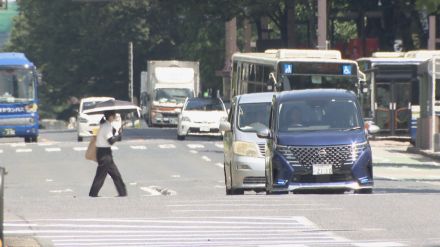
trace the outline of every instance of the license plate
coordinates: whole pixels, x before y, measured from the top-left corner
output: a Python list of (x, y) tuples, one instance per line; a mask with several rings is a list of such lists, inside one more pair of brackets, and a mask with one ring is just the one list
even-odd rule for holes
[(314, 164), (313, 167), (313, 175), (326, 175), (333, 174), (332, 167), (332, 165), (322, 164)]
[(3, 131), (3, 135), (6, 136), (14, 136), (15, 134), (15, 129), (13, 129), (7, 128), (9, 129), (4, 129)]
[(202, 126), (201, 128), (200, 126), (200, 131), (203, 132), (209, 132), (210, 131), (210, 127), (208, 126)]

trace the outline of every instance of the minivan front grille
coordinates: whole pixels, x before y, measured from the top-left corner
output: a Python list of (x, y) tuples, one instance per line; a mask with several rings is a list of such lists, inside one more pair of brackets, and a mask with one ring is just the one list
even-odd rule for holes
[(351, 166), (357, 159), (366, 147), (368, 143), (363, 143), (359, 144), (347, 145), (323, 146), (287, 146), (277, 145), (277, 151), (281, 153), (289, 162), (293, 167), (301, 167), (309, 169), (315, 164), (330, 164), (337, 169), (343, 166)]

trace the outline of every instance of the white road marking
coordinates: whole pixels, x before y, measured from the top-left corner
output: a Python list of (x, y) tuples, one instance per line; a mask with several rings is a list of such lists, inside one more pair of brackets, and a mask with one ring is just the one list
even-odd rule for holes
[(48, 152), (57, 152), (61, 151), (61, 148), (46, 148), (44, 149)]
[(150, 185), (150, 187), (140, 187), (140, 189), (146, 192), (150, 193), (151, 196), (157, 196), (162, 195), (159, 191), (154, 188), (153, 189)]
[(145, 150), (148, 148), (145, 146), (129, 146), (133, 149), (138, 150)]
[(224, 147), (223, 143), (215, 143), (215, 146), (219, 148), (223, 149)]
[(367, 242), (363, 243), (351, 243), (355, 246), (360, 247), (394, 247), (398, 247), (407, 246), (405, 245), (400, 243), (392, 242)]
[(53, 182), (55, 180), (51, 179), (47, 179), (44, 181), (49, 182)]
[(119, 148), (115, 146), (111, 146), (111, 150), (119, 150)]
[(44, 219), (30, 220), (26, 222), (20, 220), (4, 222), (4, 234), (30, 235), (50, 241), (56, 246), (145, 246), (149, 245), (160, 246), (267, 246), (286, 247), (329, 246), (390, 247), (401, 247), (406, 245), (387, 240), (380, 242), (368, 241), (354, 241), (341, 237), (326, 229), (322, 229), (305, 217), (301, 216), (285, 217), (266, 217), (262, 216), (252, 217), (210, 217), (202, 216), (198, 217), (148, 218), (144, 219), (105, 218), (101, 219), (94, 218), (88, 219)]
[(199, 152), (195, 150), (190, 150), (189, 152), (193, 154), (197, 154)]
[(60, 193), (73, 192), (73, 190), (68, 188), (69, 189), (59, 190), (51, 190), (48, 192), (53, 193)]
[(201, 144), (187, 144), (188, 147), (192, 149), (198, 149), (206, 147), (205, 146)]
[(3, 150), (0, 149), (0, 153), (3, 153)]
[(224, 168), (224, 164), (220, 163), (216, 163), (213, 165), (220, 167), (220, 168)]
[(24, 147), (27, 145), (24, 143), (13, 143), (9, 145), (12, 147)]
[(206, 161), (209, 162), (212, 160), (210, 158), (206, 156), (202, 156), (201, 158)]
[(51, 146), (55, 144), (56, 143), (50, 143), (44, 142), (46, 143), (37, 143), (38, 146)]
[(160, 143), (159, 148), (164, 149), (173, 149), (177, 147), (173, 144), (161, 144)]
[(73, 150), (78, 151), (86, 151), (87, 149), (87, 147), (74, 147)]
[(32, 149), (16, 149), (17, 154), (18, 153), (31, 152), (32, 152)]
[(172, 178), (180, 178), (181, 176), (177, 174), (175, 175), (171, 175)]

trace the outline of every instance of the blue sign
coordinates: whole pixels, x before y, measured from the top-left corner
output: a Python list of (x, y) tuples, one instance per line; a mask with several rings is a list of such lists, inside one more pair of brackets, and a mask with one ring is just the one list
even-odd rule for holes
[(283, 64), (283, 74), (293, 74), (293, 64)]
[(345, 75), (352, 75), (352, 65), (342, 65), (342, 74)]

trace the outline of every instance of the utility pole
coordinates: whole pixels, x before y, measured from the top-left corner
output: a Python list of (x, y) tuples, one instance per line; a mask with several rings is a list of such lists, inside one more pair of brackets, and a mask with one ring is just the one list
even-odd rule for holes
[(436, 17), (435, 15), (431, 15), (430, 17), (429, 15), (429, 29), (428, 46), (428, 50), (435, 50), (436, 48), (437, 41), (436, 32)]
[(318, 2), (318, 26), (317, 35), (318, 45), (318, 49), (328, 49), (327, 32), (327, 0), (317, 0)]
[(133, 95), (133, 43), (131, 42), (129, 42), (128, 51), (128, 72), (129, 78), (128, 91), (129, 101), (134, 102)]

